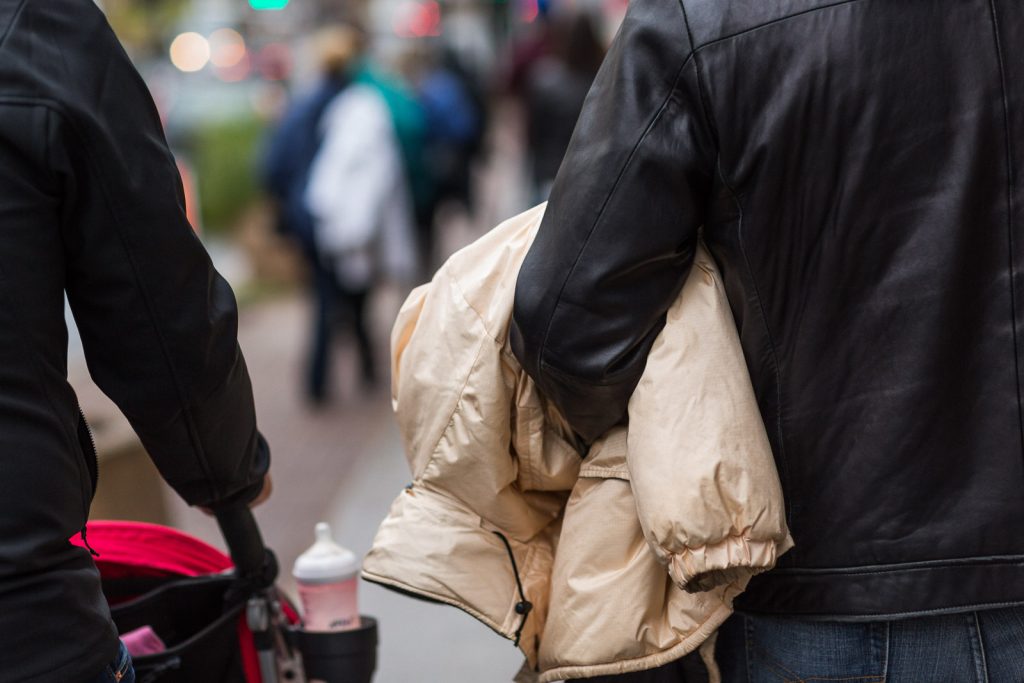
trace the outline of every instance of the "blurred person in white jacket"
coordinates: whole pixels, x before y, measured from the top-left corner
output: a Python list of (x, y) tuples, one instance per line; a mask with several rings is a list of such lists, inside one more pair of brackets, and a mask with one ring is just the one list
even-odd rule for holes
[(362, 379), (368, 386), (375, 381), (373, 349), (366, 323), (366, 302), (375, 283), (383, 276), (407, 282), (414, 276), (417, 261), (410, 196), (390, 112), (382, 96), (373, 85), (356, 82), (346, 87), (330, 104), (321, 121), (322, 143), (312, 166), (306, 192), (306, 202), (315, 223), (315, 235), (323, 265), (334, 274), (337, 309), (355, 335), (360, 355)]

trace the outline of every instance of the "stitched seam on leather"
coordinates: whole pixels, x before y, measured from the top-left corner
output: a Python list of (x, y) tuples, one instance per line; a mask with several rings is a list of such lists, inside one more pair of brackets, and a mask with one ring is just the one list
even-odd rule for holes
[(835, 575), (865, 575), (949, 567), (965, 567), (975, 565), (993, 565), (1006, 564), (1019, 565), (1024, 564), (1024, 555), (1007, 555), (1005, 556), (981, 556), (940, 560), (930, 560), (900, 563), (843, 567), (802, 568), (790, 567), (776, 570), (775, 574), (791, 576)]
[(608, 205), (618, 189), (624, 175), (631, 165), (639, 149), (643, 144), (652, 130), (660, 121), (678, 88), (684, 69), (694, 56), (692, 49), (677, 71), (672, 85), (658, 109), (631, 150), (611, 187), (603, 201), (600, 210), (576, 256), (558, 292), (553, 309), (547, 324), (538, 362), (538, 369), (542, 366), (549, 370), (553, 366), (546, 361), (548, 343), (556, 314), (565, 289), (573, 275), (597, 227), (601, 223)]
[(694, 48), (695, 52), (709, 46), (741, 36), (775, 24), (783, 22), (808, 14), (862, 1), (863, 0), (840, 0), (840, 1), (805, 10), (771, 20), (766, 22), (728, 35), (713, 39)]
[[(742, 206), (734, 189), (725, 177), (721, 164), (721, 144), (713, 110), (706, 94), (702, 77), (703, 71), (696, 49), (693, 54), (698, 91), (705, 116), (715, 138), (717, 156), (716, 167), (719, 177), (731, 196), (739, 215), (737, 230), (737, 241), (747, 272), (747, 276), (753, 287), (765, 334), (768, 340), (775, 374), (776, 388), (776, 432), (778, 437), (780, 474), (785, 489), (790, 489), (785, 484), (790, 482), (782, 422), (783, 397), (782, 393), (781, 370), (776, 345), (769, 326), (765, 308), (742, 238), (744, 214)], [(693, 40), (685, 8), (685, 0), (679, 0), (691, 45)], [(784, 496), (787, 522), (792, 523), (792, 503), (789, 496)]]
[[(701, 75), (702, 70), (696, 49), (693, 49), (694, 55), (695, 73), (700, 101), (706, 124), (711, 131), (715, 142), (716, 152), (719, 152), (720, 143), (717, 125), (711, 112), (709, 103), (705, 94)], [(692, 47), (694, 44), (693, 36), (685, 5), (685, 0), (679, 0), (680, 7), (682, 12), (689, 42)]]
[(1009, 106), (1007, 99), (1006, 74), (1002, 46), (1000, 38), (997, 12), (994, 0), (989, 1), (994, 40), (1000, 75), (1001, 96), (1003, 108), (1006, 159), (1008, 179), (1007, 196), (1007, 217), (1009, 260), (1011, 316), (1014, 346), (1015, 373), (1018, 404), (1018, 423), (1020, 431), (1022, 453), (1024, 453), (1024, 417), (1022, 417), (1022, 407), (1018, 334), (1016, 282), (1013, 224), (1014, 207), (1013, 198), (1015, 171), (1013, 161)]
[[(785, 483), (790, 483), (788, 460), (786, 455), (785, 438), (782, 422), (783, 402), (781, 375), (781, 366), (778, 359), (777, 348), (768, 321), (762, 297), (743, 240), (744, 211), (735, 191), (726, 179), (721, 167), (720, 156), (716, 164), (718, 174), (733, 200), (739, 214), (737, 225), (737, 243), (743, 258), (748, 277), (754, 289), (754, 296), (757, 302), (763, 328), (768, 341), (775, 373), (776, 391), (776, 431), (779, 443), (779, 461), (781, 468), (780, 476)], [(787, 522), (792, 525), (792, 501), (790, 496), (784, 496)], [(789, 486), (784, 487), (791, 490)]]
[(20, 19), (22, 13), (27, 4), (27, 0), (22, 0), (18, 7), (14, 10), (11, 16), (11, 20), (3, 34), (0, 37), (0, 49), (4, 46), (15, 25), (17, 25)]

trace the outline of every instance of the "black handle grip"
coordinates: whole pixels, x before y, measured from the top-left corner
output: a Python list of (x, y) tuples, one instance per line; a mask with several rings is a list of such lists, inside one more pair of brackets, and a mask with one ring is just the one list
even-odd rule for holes
[(240, 577), (251, 579), (258, 579), (266, 574), (269, 557), (256, 521), (248, 505), (242, 504), (222, 508), (215, 511), (215, 515), (235, 566)]

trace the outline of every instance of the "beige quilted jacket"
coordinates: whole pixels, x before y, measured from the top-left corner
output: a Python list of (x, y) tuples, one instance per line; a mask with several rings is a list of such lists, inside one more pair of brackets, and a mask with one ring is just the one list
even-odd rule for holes
[(792, 544), (785, 523), (780, 485), (717, 268), (703, 248), (653, 350), (629, 408), (630, 428), (616, 428), (594, 444), (583, 460), (570, 443), (563, 421), (538, 393), (509, 350), (508, 334), (516, 277), (543, 215), (543, 205), (508, 221), (452, 257), (428, 284), (413, 291), (401, 310), (392, 335), (393, 402), (414, 480), (395, 500), (364, 563), (364, 579), (459, 607), (519, 645), (542, 682), (656, 668), (698, 648), (730, 614), (732, 602), (752, 575), (769, 568)]

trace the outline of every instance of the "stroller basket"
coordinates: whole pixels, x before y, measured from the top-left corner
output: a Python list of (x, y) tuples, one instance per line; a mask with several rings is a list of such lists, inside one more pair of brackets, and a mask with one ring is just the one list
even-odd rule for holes
[[(236, 568), (231, 558), (203, 542), (174, 529), (156, 525), (132, 522), (89, 522), (88, 531), (90, 544), (98, 551), (97, 564), (113, 619), (121, 636), (142, 629), (150, 629), (167, 648), (159, 652), (133, 657), (138, 683), (276, 683), (281, 678), (301, 682), (300, 669), (282, 634), (285, 628), (298, 622), (298, 612), (272, 586), (277, 567), (272, 554), (264, 550), (256, 528), (259, 555), (246, 546), (236, 556), (249, 563), (248, 569)], [(267, 617), (257, 630), (250, 627), (249, 613), (254, 606), (263, 608)], [(222, 522), (221, 526), (232, 550), (239, 545)], [(296, 673), (290, 678), (279, 674), (292, 670)], [(261, 657), (261, 649), (270, 653)]]
[(145, 627), (151, 627), (168, 646), (167, 650), (158, 654), (136, 657), (134, 661), (139, 683), (174, 683), (178, 681), (193, 681), (197, 683), (248, 682), (243, 656), (247, 635), (241, 625), (244, 603), (229, 604), (223, 598), (231, 589), (232, 577), (198, 577), (170, 582), (134, 601), (112, 608), (112, 615), (119, 632), (123, 634)]
[(165, 647), (158, 651), (133, 658), (138, 683), (303, 683), (306, 679), (337, 683), (370, 683), (376, 664), (377, 626), (373, 618), (363, 617), (362, 628), (342, 633), (318, 634), (301, 631), (297, 609), (272, 585), (277, 576), (276, 557), (265, 548), (255, 521), (247, 507), (239, 507), (217, 512), (218, 521), (232, 557), (187, 534), (162, 526), (133, 522), (89, 522), (88, 531), (89, 542), (99, 554), (96, 561), (112, 616), (121, 636), (141, 630), (156, 635)]

